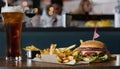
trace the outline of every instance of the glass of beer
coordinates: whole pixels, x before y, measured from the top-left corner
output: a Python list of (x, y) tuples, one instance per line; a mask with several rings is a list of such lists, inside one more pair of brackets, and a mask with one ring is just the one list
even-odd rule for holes
[(9, 6), (7, 7), (3, 7), (1, 12), (4, 23), (4, 27), (6, 36), (6, 60), (18, 60), (18, 61), (22, 59), (21, 56), (21, 51), (20, 44), (21, 40), (20, 42), (21, 38), (22, 23), (24, 14), (22, 9), (18, 7), (13, 6)]

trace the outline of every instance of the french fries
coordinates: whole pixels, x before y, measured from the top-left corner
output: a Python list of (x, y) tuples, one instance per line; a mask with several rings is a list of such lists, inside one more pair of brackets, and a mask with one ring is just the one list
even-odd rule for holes
[(81, 45), (83, 42), (83, 40), (81, 38), (80, 41)]
[[(56, 48), (57, 46), (57, 44), (52, 44), (51, 43), (50, 48), (48, 48), (41, 50), (34, 46), (35, 45), (27, 46), (26, 48), (22, 48), (26, 51), (29, 50), (40, 50), (41, 55), (42, 54), (54, 55), (58, 56), (56, 57), (58, 61), (58, 62), (63, 63), (69, 62), (75, 59), (78, 54), (79, 50), (79, 48), (75, 48), (76, 46), (75, 44), (72, 45), (67, 47), (61, 48)], [(36, 58), (41, 58), (40, 54), (36, 54)], [(72, 50), (74, 48), (76, 49)]]
[(51, 55), (56, 53), (56, 49), (55, 51), (57, 44), (51, 44), (50, 49), (50, 55)]
[(48, 48), (40, 51), (42, 55), (43, 54), (49, 54), (50, 53), (50, 49)]
[[(79, 51), (78, 48), (73, 50), (72, 49), (75, 48), (76, 45), (75, 44), (68, 47), (65, 47), (65, 48), (56, 48), (57, 44), (52, 44), (50, 45), (50, 48), (44, 49), (41, 51), (41, 54), (48, 54), (48, 55), (53, 55), (53, 54), (56, 55), (57, 57), (56, 57), (59, 63), (60, 62), (60, 63), (66, 63), (66, 62), (69, 62), (69, 61), (74, 60), (76, 55), (79, 53), (77, 51)], [(75, 53), (73, 51), (75, 51)], [(76, 53), (77, 53), (77, 54)]]
[(41, 57), (40, 54), (36, 54), (36, 58), (40, 58)]
[(77, 45), (73, 44), (75, 45), (72, 45), (68, 47), (65, 49), (66, 51), (71, 49), (75, 47)]
[(26, 51), (30, 51), (28, 50), (35, 51), (41, 50), (33, 45), (30, 46), (26, 46), (26, 48), (22, 48)]

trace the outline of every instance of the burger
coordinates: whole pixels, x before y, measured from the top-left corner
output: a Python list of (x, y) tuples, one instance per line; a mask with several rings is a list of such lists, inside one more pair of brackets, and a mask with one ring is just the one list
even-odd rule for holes
[(106, 48), (105, 44), (102, 42), (94, 40), (89, 40), (87, 41), (86, 41), (82, 43), (81, 42), (80, 49), (80, 50), (77, 58), (84, 61), (93, 62), (101, 62), (106, 61), (110, 59), (109, 57), (110, 55), (107, 49)]

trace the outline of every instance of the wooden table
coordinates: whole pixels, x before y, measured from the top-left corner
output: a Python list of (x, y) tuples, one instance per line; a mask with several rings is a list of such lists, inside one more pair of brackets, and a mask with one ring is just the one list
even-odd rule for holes
[(19, 61), (6, 61), (5, 58), (1, 57), (0, 60), (0, 69), (120, 69), (120, 55), (117, 55), (117, 59), (115, 60), (105, 62), (101, 63), (93, 63), (80, 65), (76, 65), (72, 66), (59, 64), (48, 63), (38, 62), (33, 61), (29, 59), (24, 58), (23, 60), (18, 62)]

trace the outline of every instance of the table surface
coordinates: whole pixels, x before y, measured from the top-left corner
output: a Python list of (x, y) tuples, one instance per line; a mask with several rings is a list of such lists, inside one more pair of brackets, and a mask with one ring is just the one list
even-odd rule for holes
[(39, 62), (33, 61), (29, 59), (23, 58), (23, 60), (21, 61), (6, 61), (5, 58), (1, 57), (0, 58), (0, 69), (28, 69), (26, 68), (31, 69), (102, 69), (100, 68), (105, 69), (120, 69), (120, 55), (115, 55), (117, 56), (116, 60), (106, 61), (108, 62), (97, 63), (83, 64), (76, 65), (72, 66), (68, 65), (58, 64), (51, 63)]

